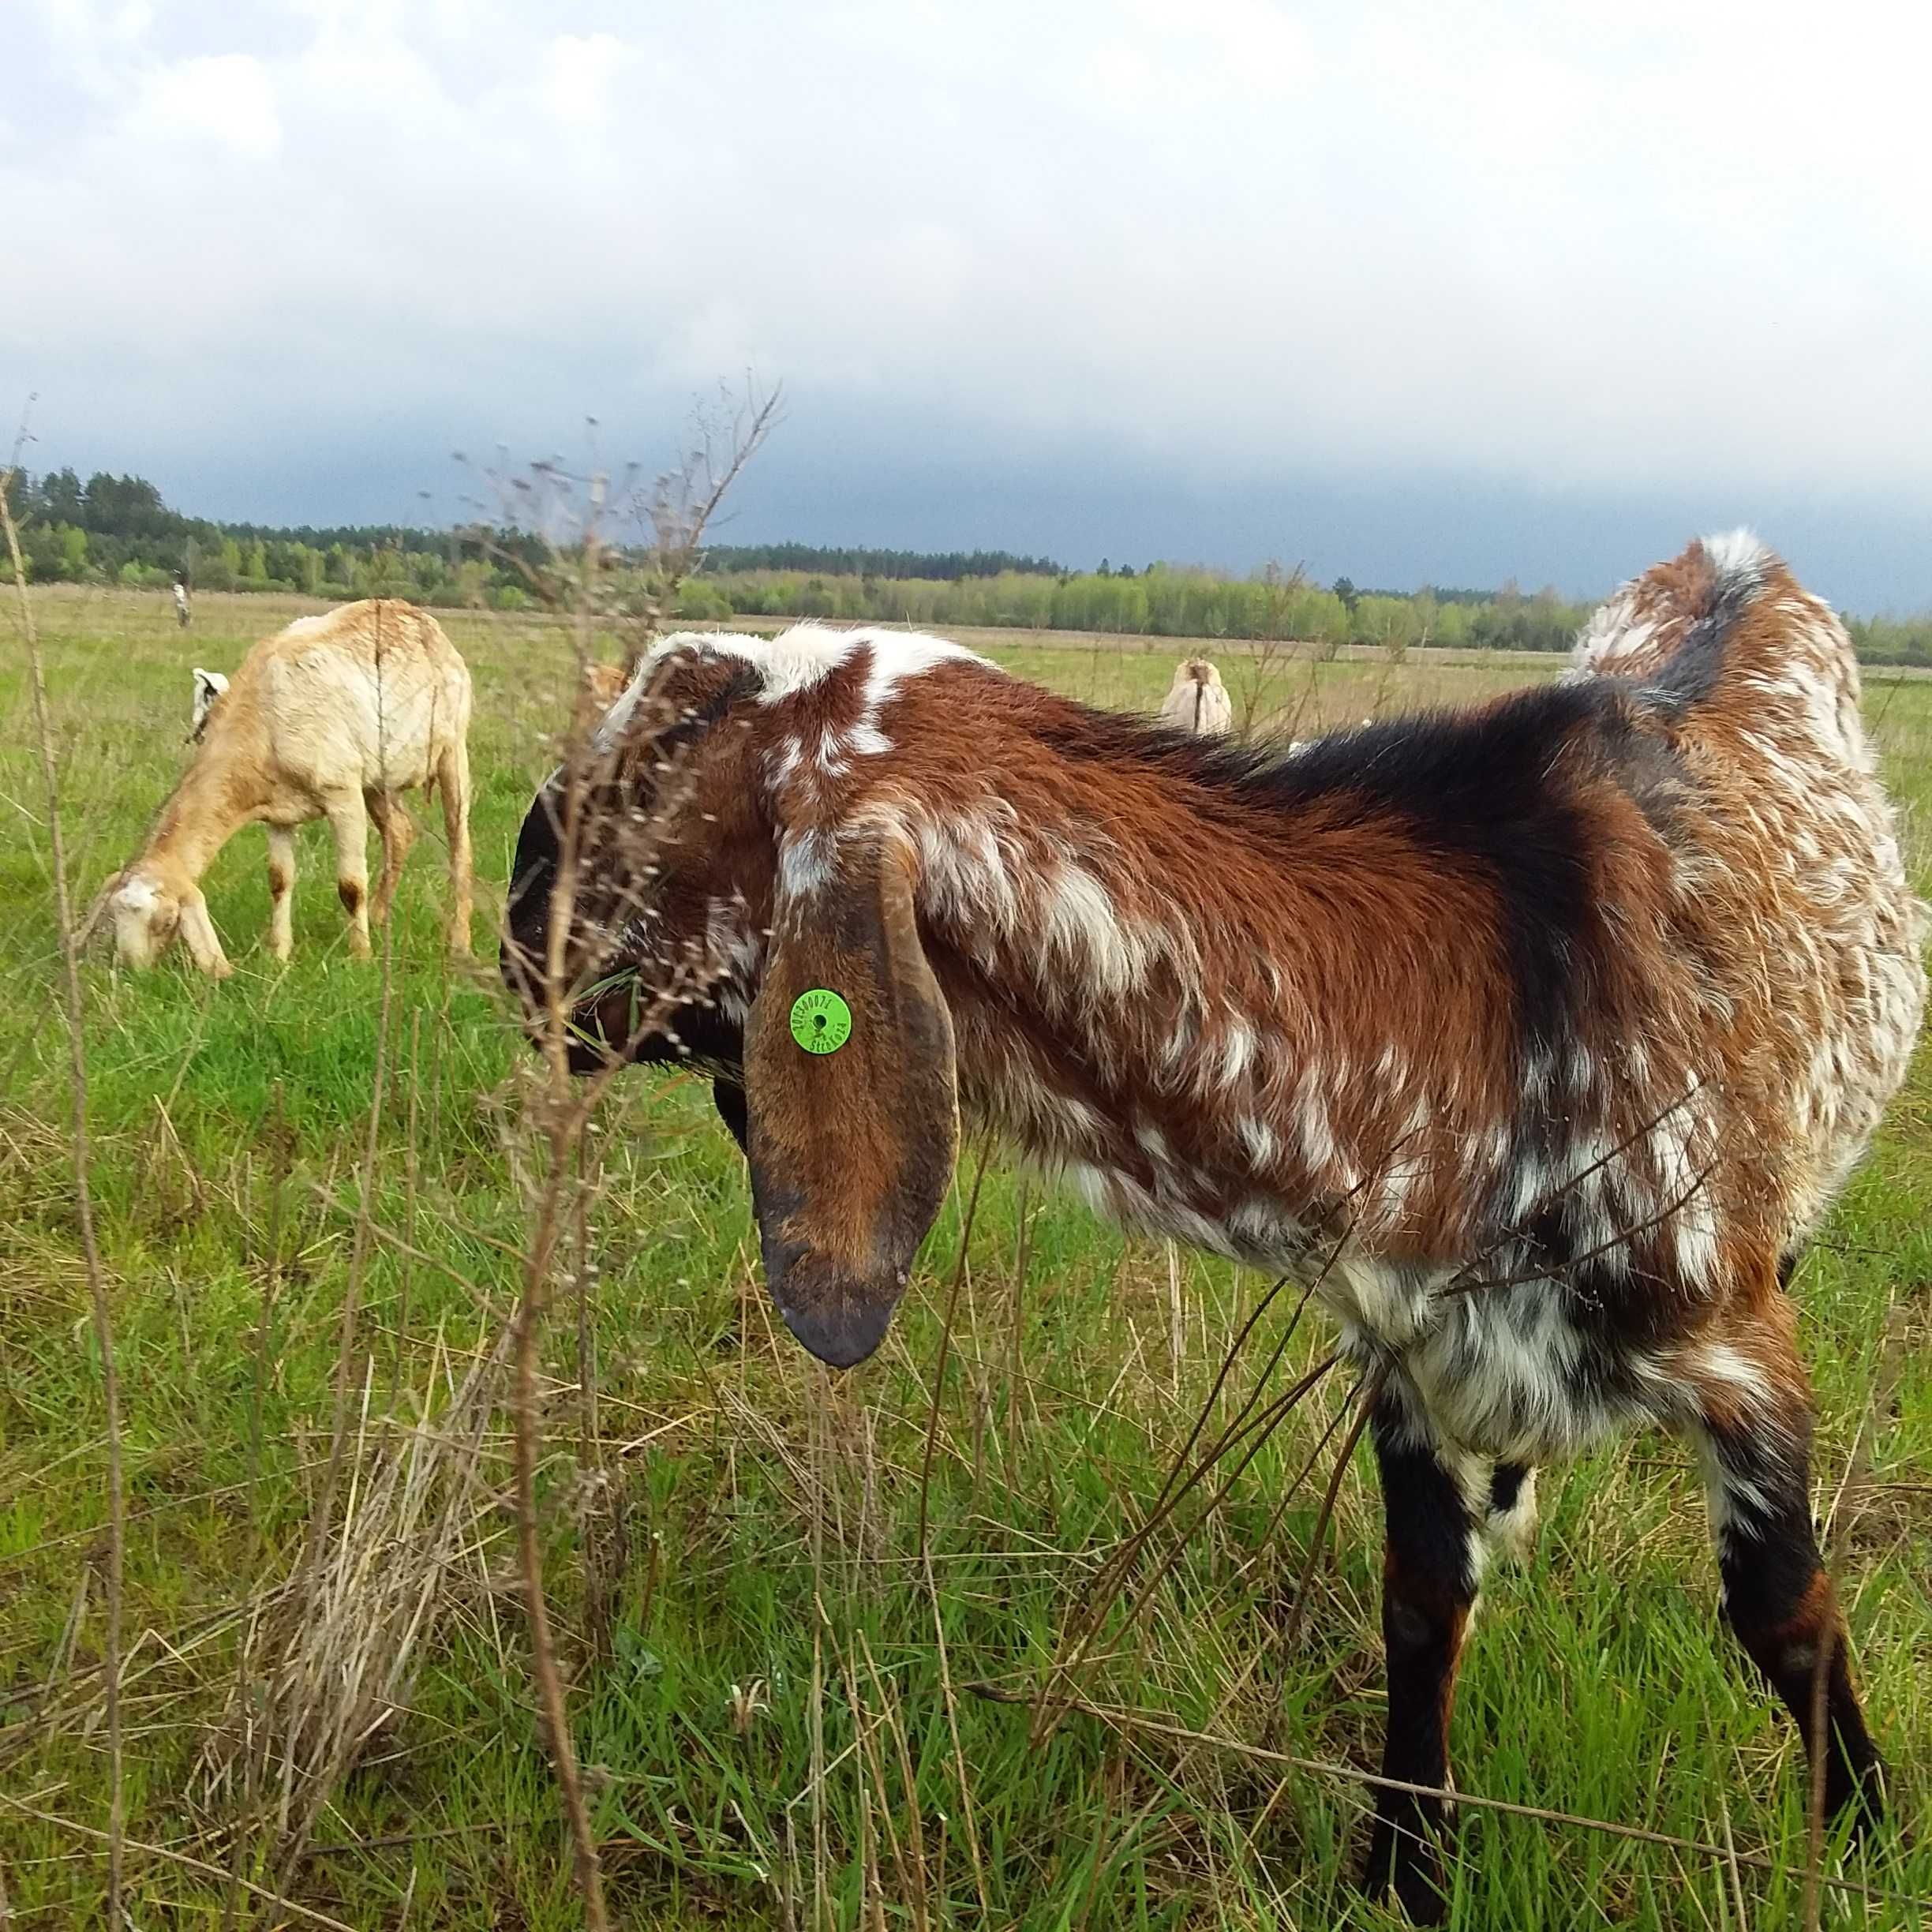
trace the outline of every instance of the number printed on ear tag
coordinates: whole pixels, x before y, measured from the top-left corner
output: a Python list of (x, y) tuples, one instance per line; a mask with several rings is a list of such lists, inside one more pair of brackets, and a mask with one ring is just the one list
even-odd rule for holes
[(811, 988), (799, 995), (791, 1007), (789, 1022), (794, 1039), (805, 1051), (822, 1055), (834, 1052), (850, 1038), (853, 1020), (849, 1007), (840, 994), (826, 988)]

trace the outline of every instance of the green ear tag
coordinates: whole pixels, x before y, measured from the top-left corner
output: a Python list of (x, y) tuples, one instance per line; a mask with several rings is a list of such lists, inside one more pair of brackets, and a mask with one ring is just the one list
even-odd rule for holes
[(789, 1022), (794, 1039), (803, 1050), (818, 1055), (835, 1052), (851, 1036), (853, 1020), (848, 1005), (837, 993), (825, 988), (811, 988), (799, 995), (791, 1007)]

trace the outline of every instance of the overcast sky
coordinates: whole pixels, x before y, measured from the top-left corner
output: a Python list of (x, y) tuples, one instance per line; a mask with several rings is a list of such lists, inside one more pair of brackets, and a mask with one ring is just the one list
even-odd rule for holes
[(469, 486), (449, 453), (579, 455), (593, 414), (608, 458), (661, 459), (693, 395), (748, 369), (787, 391), (786, 422), (737, 500), (732, 537), (1047, 550), (1074, 564), (1166, 557), (1248, 567), (1270, 556), (1378, 585), (1521, 580), (1597, 593), (1705, 526), (1752, 522), (1822, 590), (1860, 610), (1932, 605), (1932, 9), (1622, 0), (1614, 7), (1189, 0), (662, 5), (455, 0), (13, 0), (0, 13), (0, 406), (37, 391), (31, 464), (137, 470), (185, 509), (251, 520), (450, 519)]

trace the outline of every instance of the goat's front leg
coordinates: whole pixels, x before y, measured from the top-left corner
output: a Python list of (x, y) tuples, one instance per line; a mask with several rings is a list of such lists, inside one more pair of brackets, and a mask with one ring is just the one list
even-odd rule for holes
[[(1884, 1765), (1866, 1727), (1852, 1678), (1847, 1631), (1817, 1544), (1810, 1510), (1809, 1462), (1812, 1424), (1807, 1379), (1783, 1322), (1774, 1321), (1733, 1346), (1734, 1372), (1706, 1390), (1700, 1432), (1727, 1619), (1743, 1648), (1795, 1718), (1812, 1764), (1824, 1750), (1824, 1804), (1828, 1817), (1850, 1810), (1860, 1835), (1882, 1815)], [(1823, 1735), (1814, 1720), (1814, 1697), (1823, 1693)], [(1752, 1372), (1742, 1382), (1734, 1364)]]
[(370, 953), (367, 859), (368, 822), (364, 798), (360, 790), (348, 790), (329, 794), (324, 804), (335, 845), (338, 893), (350, 923), (350, 946), (353, 956), (366, 959)]
[[(1460, 1653), (1477, 1589), (1480, 1526), (1454, 1471), (1438, 1451), (1426, 1421), (1398, 1391), (1385, 1387), (1377, 1398), (1370, 1423), (1385, 1505), (1385, 1550), (1383, 1619), (1387, 1684), (1387, 1716), (1381, 1774), (1400, 1783), (1440, 1788), (1447, 1781), (1448, 1732)], [(1440, 1798), (1381, 1789), (1364, 1878), (1365, 1889), (1378, 1897), (1392, 1887), (1402, 1908), (1417, 1923), (1438, 1924), (1447, 1910), (1440, 1845), (1444, 1807)]]
[(296, 875), (296, 838), (293, 828), (271, 825), (267, 827), (271, 913), (268, 946), (273, 957), (286, 962), (292, 953), (292, 896)]

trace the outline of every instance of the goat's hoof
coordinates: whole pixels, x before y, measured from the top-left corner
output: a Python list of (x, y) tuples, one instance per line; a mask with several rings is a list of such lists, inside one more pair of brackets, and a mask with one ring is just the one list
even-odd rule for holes
[(1436, 1926), (1446, 1922), (1448, 1904), (1443, 1865), (1433, 1843), (1418, 1841), (1413, 1823), (1398, 1826), (1380, 1818), (1376, 1823), (1359, 1887), (1367, 1897), (1380, 1902), (1392, 1892), (1404, 1915), (1416, 1926)]

